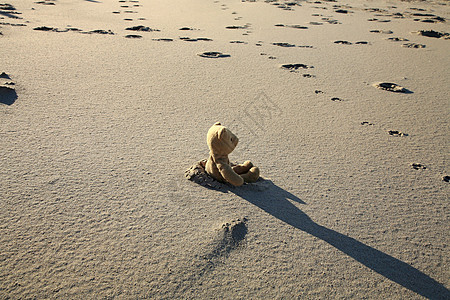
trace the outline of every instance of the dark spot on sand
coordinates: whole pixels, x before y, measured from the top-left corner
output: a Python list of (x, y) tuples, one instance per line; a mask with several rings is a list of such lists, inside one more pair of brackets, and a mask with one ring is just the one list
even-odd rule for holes
[(450, 182), (450, 176), (443, 176), (443, 179), (441, 179), (445, 182)]
[(331, 101), (340, 102), (345, 101), (342, 99), (337, 97), (333, 97), (332, 99), (331, 97)]

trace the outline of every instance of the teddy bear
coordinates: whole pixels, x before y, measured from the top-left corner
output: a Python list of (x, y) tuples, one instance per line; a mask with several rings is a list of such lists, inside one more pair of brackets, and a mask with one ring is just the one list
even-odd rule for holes
[(258, 181), (260, 171), (258, 167), (254, 166), (250, 161), (246, 161), (242, 164), (230, 164), (228, 156), (235, 148), (237, 145), (239, 140), (229, 129), (217, 122), (209, 130), (207, 134), (207, 143), (210, 150), (210, 154), (205, 167), (205, 171), (216, 180), (220, 182), (226, 182), (236, 186), (240, 186), (244, 184), (244, 182), (251, 183)]

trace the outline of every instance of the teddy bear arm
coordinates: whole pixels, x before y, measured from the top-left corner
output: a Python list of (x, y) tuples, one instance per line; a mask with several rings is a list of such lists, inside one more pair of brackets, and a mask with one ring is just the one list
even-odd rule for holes
[(236, 173), (230, 165), (225, 163), (216, 163), (217, 167), (222, 176), (226, 181), (235, 186), (239, 186), (243, 185), (244, 181), (244, 180), (240, 175)]

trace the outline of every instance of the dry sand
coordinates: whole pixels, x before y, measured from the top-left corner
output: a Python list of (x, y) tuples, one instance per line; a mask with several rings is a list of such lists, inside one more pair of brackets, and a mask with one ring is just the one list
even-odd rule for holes
[[(244, 299), (315, 299), (344, 298), (367, 299), (450, 299), (449, 242), (449, 122), (450, 50), (449, 29), (450, 11), (449, 1), (307, 1), (173, 0), (169, 1), (57, 0), (51, 1), (11, 0), (0, 9), (0, 89), (0, 298), (133, 299), (151, 298)], [(253, 160), (268, 181), (238, 188), (207, 188), (185, 179), (183, 172), (198, 160), (207, 158), (206, 132), (215, 121), (220, 121), (240, 137), (240, 143), (230, 158), (235, 161)], [(213, 58), (197, 55), (211, 51)], [(142, 31), (125, 30), (135, 26)]]

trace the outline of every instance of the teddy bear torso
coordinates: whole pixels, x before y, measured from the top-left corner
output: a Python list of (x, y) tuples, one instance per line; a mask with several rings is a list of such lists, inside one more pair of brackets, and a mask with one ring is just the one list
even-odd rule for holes
[(205, 169), (207, 173), (213, 177), (215, 179), (221, 182), (226, 182), (226, 181), (221, 174), (216, 164), (216, 162), (218, 162), (222, 164), (230, 164), (229, 161), (228, 156), (224, 156), (218, 157), (211, 154), (210, 155), (206, 163)]

